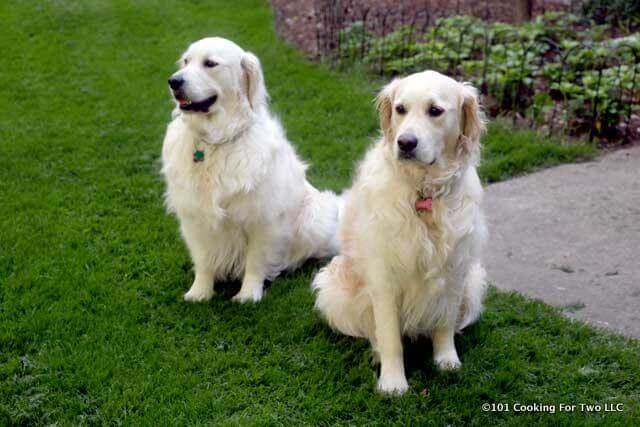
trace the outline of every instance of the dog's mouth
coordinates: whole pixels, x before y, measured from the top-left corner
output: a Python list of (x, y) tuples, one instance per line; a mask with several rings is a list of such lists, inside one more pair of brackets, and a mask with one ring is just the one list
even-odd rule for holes
[(401, 160), (408, 161), (413, 161), (413, 162), (427, 166), (433, 166), (436, 162), (436, 158), (429, 162), (424, 162), (418, 159), (415, 153), (413, 152), (408, 152), (410, 153), (400, 151), (398, 154), (398, 158)]
[(411, 152), (409, 153), (401, 151), (398, 154), (399, 159), (404, 160), (416, 160), (416, 158), (415, 153)]
[(180, 109), (184, 111), (201, 112), (205, 113), (209, 111), (209, 109), (217, 100), (218, 96), (214, 95), (210, 97), (200, 101), (193, 101), (187, 98), (177, 94), (176, 93), (175, 97), (179, 104)]

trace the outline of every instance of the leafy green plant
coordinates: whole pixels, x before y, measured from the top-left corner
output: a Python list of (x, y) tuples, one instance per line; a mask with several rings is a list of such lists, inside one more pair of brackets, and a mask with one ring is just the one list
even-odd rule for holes
[(619, 26), (625, 26), (631, 29), (636, 29), (640, 27), (640, 3), (636, 0), (586, 0), (583, 4), (583, 13), (590, 18), (599, 23), (607, 23)]
[(490, 112), (494, 114), (515, 114), (530, 118), (530, 123), (542, 124), (551, 109), (561, 109), (566, 123), (562, 127), (575, 134), (588, 132), (592, 135), (607, 137), (615, 134), (615, 129), (630, 113), (638, 109), (637, 103), (630, 102), (639, 98), (640, 82), (632, 83), (637, 76), (640, 51), (640, 34), (611, 39), (606, 36), (611, 32), (609, 23), (595, 24), (575, 15), (555, 12), (546, 14), (520, 26), (515, 26), (503, 23), (487, 23), (475, 17), (461, 16), (441, 18), (423, 34), (416, 34), (411, 26), (405, 26), (382, 37), (377, 37), (364, 29), (360, 22), (340, 32), (344, 56), (352, 62), (358, 60), (382, 74), (390, 75), (405, 74), (429, 68), (471, 81), (479, 87), (487, 97)]

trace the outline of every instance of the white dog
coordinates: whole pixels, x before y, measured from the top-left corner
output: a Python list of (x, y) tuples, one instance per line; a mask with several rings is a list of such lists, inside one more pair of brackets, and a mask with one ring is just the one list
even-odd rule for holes
[(173, 120), (168, 126), (162, 151), (163, 171), (167, 185), (166, 201), (169, 210), (179, 218), (181, 231), (194, 263), (195, 281), (184, 297), (186, 301), (206, 301), (214, 295), (214, 281), (225, 278), (242, 279), (241, 289), (233, 299), (240, 302), (257, 302), (262, 298), (264, 280), (274, 278), (283, 270), (296, 267), (308, 258), (333, 256), (338, 250), (337, 228), (340, 198), (331, 192), (320, 192), (308, 183), (305, 176), (306, 167), (297, 156), (278, 122), (270, 113), (267, 105), (268, 99), (260, 63), (256, 57), (230, 41), (219, 38), (206, 38), (192, 44), (179, 60), (180, 68), (168, 81), (177, 104)]
[(345, 334), (369, 339), (382, 368), (377, 388), (382, 392), (403, 393), (408, 387), (403, 362), (402, 335), (415, 336), (426, 333), (432, 337), (435, 363), (442, 369), (455, 369), (461, 365), (454, 344), (454, 333), (476, 320), (480, 313), (485, 289), (484, 272), (480, 262), (481, 249), (487, 235), (481, 204), (483, 191), (476, 170), (480, 149), (479, 139), (485, 127), (475, 88), (432, 71), (427, 71), (391, 82), (378, 96), (377, 102), (383, 136), (365, 156), (351, 190), (347, 192), (342, 222), (340, 226), (341, 254), (317, 274), (312, 285), (317, 293), (316, 305), (331, 326)]

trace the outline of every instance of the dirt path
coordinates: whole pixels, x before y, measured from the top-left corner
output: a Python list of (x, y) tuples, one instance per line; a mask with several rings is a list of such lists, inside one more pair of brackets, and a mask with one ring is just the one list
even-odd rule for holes
[(567, 315), (603, 327), (619, 331), (625, 335), (640, 338), (640, 146), (614, 152), (588, 163), (565, 165), (489, 186), (487, 190), (486, 204), (491, 236), (486, 259), (489, 278), (498, 288), (517, 291), (562, 308)]

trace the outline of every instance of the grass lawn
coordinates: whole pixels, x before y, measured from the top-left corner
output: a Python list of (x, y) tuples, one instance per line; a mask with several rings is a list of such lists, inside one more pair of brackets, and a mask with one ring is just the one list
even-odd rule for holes
[[(587, 423), (640, 424), (640, 344), (568, 321), (548, 306), (491, 290), (484, 319), (456, 340), (464, 367), (456, 374), (441, 374), (432, 367), (430, 343), (412, 343), (406, 352), (411, 391), (401, 398), (385, 398), (373, 392), (376, 380), (367, 343), (333, 334), (313, 311), (309, 282), (318, 265), (313, 264), (277, 280), (259, 306), (240, 306), (228, 300), (239, 284), (229, 283), (210, 304), (190, 305), (181, 300), (194, 275), (175, 220), (164, 213), (158, 163), (163, 132), (172, 110), (165, 81), (181, 51), (191, 41), (210, 34), (227, 36), (261, 57), (275, 108), (304, 158), (313, 163), (309, 178), (321, 188), (342, 189), (349, 181), (354, 162), (378, 130), (372, 100), (377, 84), (357, 75), (336, 74), (306, 60), (275, 37), (268, 3), (261, 1), (5, 1), (0, 4), (0, 266), (0, 424), (125, 424), (129, 425), (222, 424), (271, 424), (488, 425), (501, 421), (512, 425)], [(496, 123), (487, 138), (482, 176), (491, 181), (547, 164), (571, 160), (592, 152), (587, 146), (562, 147)], [(623, 413), (483, 413), (482, 403), (624, 403)]]

